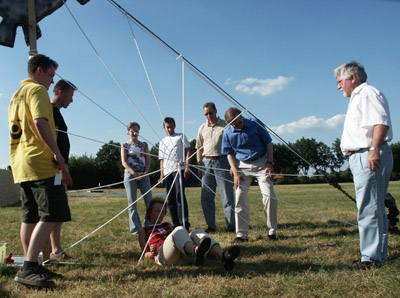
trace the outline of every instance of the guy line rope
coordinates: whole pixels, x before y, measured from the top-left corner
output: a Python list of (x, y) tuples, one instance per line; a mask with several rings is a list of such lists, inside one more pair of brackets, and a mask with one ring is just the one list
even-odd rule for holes
[[(313, 168), (319, 171), (293, 149), (278, 135), (246, 109), (235, 99), (224, 90), (196, 67), (146, 27), (114, 1), (112, 0), (107, 0), (123, 13), (126, 17), (134, 22), (141, 29), (149, 34), (159, 42), (170, 52), (174, 54), (176, 58), (182, 62), (182, 106), (184, 107), (184, 67), (186, 66), (220, 94), (237, 107), (241, 108), (241, 114), (245, 112), (254, 118), (258, 124), (269, 131), (274, 136), (284, 144), (298, 157), (309, 164)], [(106, 69), (130, 102), (142, 118), (149, 126), (157, 136), (161, 139), (141, 112), (122, 86), (88, 38), (68, 7), (64, 1), (66, 7), (81, 31)], [(161, 116), (163, 117), (160, 106), (143, 59), (136, 39), (134, 35), (131, 27), (130, 27), (138, 51), (151, 89)], [(143, 197), (143, 195), (133, 203), (126, 208), (110, 220), (67, 249), (68, 250), (82, 241), (106, 225), (125, 211)], [(98, 104), (82, 93), (81, 94), (105, 112), (115, 120), (125, 126), (126, 125)], [(347, 196), (352, 199), (338, 184), (329, 182), (332, 185), (342, 191)], [(297, 206), (296, 207), (310, 212), (316, 214), (327, 217), (327, 216), (308, 209)], [(334, 219), (335, 220), (346, 224), (353, 225), (353, 224)], [(150, 175), (160, 171), (160, 170), (147, 174)], [(150, 189), (151, 190), (161, 182), (159, 182)], [(111, 185), (116, 185), (123, 182), (119, 182)], [(294, 205), (284, 201), (285, 204)], [(184, 108), (183, 109), (183, 120), (184, 118)], [(325, 177), (327, 177), (326, 173), (323, 173)], [(98, 188), (90, 188), (92, 189), (99, 189)], [(196, 174), (195, 176), (200, 179)], [(93, 141), (97, 140), (89, 139)], [(176, 179), (178, 175), (174, 178)]]

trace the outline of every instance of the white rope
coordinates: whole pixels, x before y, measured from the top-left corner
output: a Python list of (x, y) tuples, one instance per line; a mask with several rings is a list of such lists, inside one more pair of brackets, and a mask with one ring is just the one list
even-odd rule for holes
[[(109, 73), (125, 95), (131, 104), (135, 107), (136, 111), (140, 114), (145, 122), (149, 124), (149, 127), (153, 128), (152, 127), (151, 126), (147, 121), (144, 116), (139, 110), (127, 93), (106, 64), (100, 55), (94, 47), (93, 45), (87, 37), (87, 36), (83, 31), (81, 27), (78, 23), (66, 4), (64, 0), (63, 1), (63, 2), (83, 34), (89, 43), (92, 47), (94, 51)], [(219, 93), (237, 107), (241, 107), (240, 106), (236, 101), (234, 101), (217, 87), (219, 86), (217, 86), (206, 79), (203, 74), (202, 74), (188, 62), (180, 55), (178, 58), (182, 61), (182, 67), (184, 68), (185, 65), (189, 67), (193, 72), (201, 78), (214, 89)], [(112, 221), (121, 214), (129, 208), (129, 206), (126, 208), (118, 214), (113, 218), (83, 238), (79, 241), (74, 244), (67, 249), (65, 251), (70, 249), (99, 230), (106, 225)], [(149, 190), (149, 191), (161, 183), (162, 180), (159, 182)], [(315, 214), (319, 214), (323, 216), (323, 214), (318, 213), (311, 210), (310, 211)], [(297, 206), (284, 201), (282, 202), (295, 206)], [(124, 125), (122, 122), (115, 118), (113, 119), (115, 119), (119, 122)], [(184, 92), (184, 84), (182, 84), (182, 88)], [(143, 196), (139, 198), (136, 202), (143, 197)], [(184, 119), (184, 111), (183, 113), (183, 121)], [(157, 134), (153, 129), (153, 130), (156, 136)], [(180, 174), (180, 179), (182, 179), (182, 177)], [(247, 110), (243, 111), (242, 112), (242, 113), (246, 111), (247, 113)], [(302, 208), (302, 209), (307, 210), (306, 208)], [(183, 102), (183, 108), (184, 106), (184, 100)], [(278, 199), (270, 197), (273, 199)], [(183, 127), (185, 126), (184, 124)], [(184, 132), (184, 127), (183, 130)], [(166, 178), (165, 176), (164, 179)], [(176, 176), (175, 179), (177, 178)], [(354, 224), (349, 224), (352, 225)], [(198, 178), (197, 176), (195, 175)]]
[[(236, 107), (240, 109), (244, 109), (244, 107), (228, 93), (201, 71), (170, 46), (139, 21), (130, 14), (118, 4), (113, 0), (108, 0), (113, 6), (122, 12), (128, 17), (142, 30), (148, 35), (159, 43), (170, 53), (179, 59), (181, 59), (190, 70), (199, 77), (230, 102)], [(295, 151), (277, 134), (268, 126), (264, 125), (264, 129), (268, 130), (272, 135), (287, 147), (297, 156), (303, 160), (308, 164), (315, 170), (321, 171), (317, 169)], [(247, 114), (254, 118), (258, 120), (253, 114), (246, 110)], [(342, 192), (349, 196), (349, 195), (342, 190)]]
[(65, 6), (76, 24), (85, 38), (87, 40), (99, 59), (115, 82), (127, 99), (135, 109), (136, 111), (147, 124), (155, 135), (159, 135), (157, 133), (152, 126), (147, 120), (137, 106), (133, 101), (114, 74), (105, 62), (104, 60), (94, 46), (92, 42), (91, 42), (81, 26), (67, 5), (64, 0), (61, 0), (64, 2)]
[[(159, 103), (158, 98), (153, 87), (152, 81), (151, 80), (146, 66), (144, 62), (144, 60), (142, 56), (141, 51), (132, 27), (131, 22), (129, 18), (125, 13), (121, 11), (122, 14), (125, 15), (126, 18), (128, 22), (130, 30), (134, 40), (139, 56), (140, 59), (143, 67), (150, 87), (157, 106), (159, 112), (162, 120), (163, 119), (166, 118), (164, 117)], [(160, 136), (159, 139), (161, 140)]]
[[(110, 188), (117, 185), (123, 184), (125, 180), (123, 181), (117, 182), (105, 185), (98, 186), (90, 188), (77, 190), (69, 190), (68, 193), (74, 193), (85, 192), (89, 192), (97, 190), (106, 188)], [(156, 170), (150, 173), (145, 174), (141, 176), (135, 177), (131, 179), (127, 180), (128, 181), (135, 180), (139, 178), (143, 178), (151, 175), (161, 171), (161, 169), (157, 170)]]
[[(184, 64), (183, 62), (181, 63), (182, 67), (181, 69), (182, 75), (181, 73), (182, 81), (182, 125), (183, 129), (182, 132), (183, 136), (182, 147), (182, 155), (183, 153), (182, 160), (186, 163), (190, 162), (188, 161), (190, 160), (186, 160), (185, 140), (185, 71)], [(181, 207), (181, 212), (182, 216), (181, 220), (184, 228), (186, 229), (185, 214), (184, 206), (185, 200), (185, 194), (183, 188), (183, 181), (182, 172), (180, 169), (178, 173), (179, 175), (179, 180)], [(181, 57), (178, 58), (182, 61), (183, 61)], [(186, 168), (186, 164), (185, 167), (184, 172)]]
[[(287, 202), (281, 199), (277, 199), (276, 197), (271, 196), (267, 194), (263, 194), (268, 197), (279, 202), (282, 202), (286, 204), (301, 210), (310, 212), (310, 213), (318, 215), (332, 220), (341, 223), (352, 226), (356, 226), (354, 224), (337, 219), (323, 214), (304, 207), (299, 206), (292, 203)], [(241, 188), (249, 189), (247, 190), (255, 193), (263, 195), (262, 191), (260, 189), (259, 191), (255, 190), (250, 187), (245, 187), (247, 186), (240, 185)], [(236, 183), (222, 177), (220, 177), (222, 180), (230, 182), (236, 185)], [(198, 168), (200, 167), (192, 165), (192, 167), (199, 169)], [(216, 176), (213, 172), (213, 174), (210, 173), (211, 175)], [(195, 176), (199, 179), (200, 179), (196, 174)], [(208, 186), (206, 187), (211, 190)], [(214, 194), (216, 193), (212, 191)], [(235, 213), (238, 213), (235, 211), (234, 209)], [(223, 169), (218, 169), (221, 170)]]
[[(141, 196), (134, 202), (133, 203), (128, 205), (129, 206), (125, 208), (103, 224), (88, 234), (64, 250), (65, 253), (67, 251), (74, 247), (100, 230), (113, 221), (117, 218), (127, 210), (134, 204), (135, 204), (146, 195), (150, 192), (162, 182), (159, 182), (157, 183)], [(50, 261), (53, 258), (51, 258), (42, 263), (44, 264)], [(139, 178), (138, 176), (136, 179)], [(52, 257), (55, 258), (55, 257), (56, 256)]]
[[(273, 245), (271, 240), (267, 238), (259, 231), (254, 227), (235, 210), (235, 208), (230, 207), (240, 218), (248, 224), (251, 229), (255, 231), (266, 241), (273, 247), (276, 249), (277, 247), (274, 245)], [(203, 184), (213, 193), (216, 197), (216, 192), (211, 189), (207, 184)], [(195, 177), (201, 181), (201, 178), (195, 174), (191, 169), (190, 171)], [(233, 182), (231, 180), (231, 182), (233, 186)], [(223, 179), (227, 181), (229, 180)]]
[[(79, 89), (75, 89), (75, 91), (76, 91), (81, 94), (81, 95), (92, 103), (115, 120), (121, 124), (125, 127), (126, 127), (126, 124), (124, 123), (115, 116), (109, 112), (104, 108), (93, 100), (88, 96), (85, 94)], [(57, 73), (55, 74), (62, 79), (65, 79), (62, 76)]]

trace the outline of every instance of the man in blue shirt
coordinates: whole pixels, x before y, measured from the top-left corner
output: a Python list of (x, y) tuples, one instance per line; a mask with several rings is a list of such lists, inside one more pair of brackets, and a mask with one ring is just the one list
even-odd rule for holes
[(254, 176), (257, 179), (262, 195), (266, 220), (266, 225), (268, 232), (268, 237), (273, 240), (276, 240), (277, 220), (277, 201), (273, 186), (273, 179), (271, 175), (273, 172), (273, 149), (272, 140), (268, 132), (262, 127), (252, 120), (246, 119), (241, 116), (241, 111), (235, 108), (229, 108), (225, 114), (225, 119), (226, 123), (232, 123), (226, 129), (223, 135), (221, 153), (227, 155), (230, 166), (233, 173), (236, 192), (236, 203), (235, 207), (236, 215), (236, 232), (237, 236), (234, 241), (237, 243), (248, 241), (248, 230), (250, 219), (250, 206), (248, 196), (248, 191)]

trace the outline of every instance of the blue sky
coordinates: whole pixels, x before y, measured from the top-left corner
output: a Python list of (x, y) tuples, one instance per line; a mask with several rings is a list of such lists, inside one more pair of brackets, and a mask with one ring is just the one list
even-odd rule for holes
[[(356, 59), (366, 67), (369, 83), (380, 89), (388, 98), (391, 111), (395, 142), (399, 141), (400, 120), (398, 116), (400, 88), (399, 80), (400, 52), (400, 1), (370, 0), (283, 0), (277, 1), (263, 0), (185, 0), (140, 0), (117, 0), (118, 3), (223, 88), (240, 103), (288, 142), (293, 142), (302, 137), (313, 138), (330, 146), (335, 139), (340, 137), (348, 102), (337, 89), (332, 69), (345, 62)], [(106, 0), (92, 0), (83, 7), (74, 0), (68, 0), (68, 6), (100, 56), (111, 70), (124, 90), (118, 87), (74, 22), (66, 7), (62, 7), (39, 23), (43, 35), (38, 41), (38, 52), (49, 56), (59, 63), (58, 75), (71, 81), (79, 88), (70, 107), (62, 112), (71, 133), (103, 142), (125, 142), (128, 138), (123, 123), (137, 120), (142, 126), (141, 135), (154, 144), (165, 134), (162, 128), (162, 119), (143, 70), (126, 18)], [(175, 117), (178, 131), (184, 131), (189, 139), (195, 138), (199, 126), (205, 121), (201, 106), (207, 101), (215, 101), (220, 117), (232, 104), (185, 67), (184, 102), (182, 98), (182, 64), (177, 59), (141, 30), (133, 24), (133, 29), (157, 97), (162, 115)], [(25, 45), (22, 32), (19, 27), (14, 48), (0, 47), (0, 110), (2, 122), (0, 129), (0, 169), (9, 164), (7, 113), (10, 98), (25, 77), (28, 49)], [(95, 155), (102, 144), (70, 135), (72, 155)], [(115, 120), (87, 99), (93, 100), (120, 121)]]

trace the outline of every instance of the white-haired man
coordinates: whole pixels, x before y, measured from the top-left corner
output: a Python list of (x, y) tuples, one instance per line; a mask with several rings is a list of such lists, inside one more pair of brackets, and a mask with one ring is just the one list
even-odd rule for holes
[(342, 91), (343, 95), (350, 98), (341, 141), (341, 148), (344, 154), (349, 157), (349, 163), (354, 180), (358, 213), (358, 223), (360, 238), (360, 245), (361, 259), (354, 262), (354, 269), (367, 269), (373, 265), (381, 266), (388, 256), (388, 224), (384, 202), (393, 166), (393, 158), (390, 146), (386, 143), (392, 140), (392, 128), (388, 103), (384, 95), (376, 88), (366, 83), (367, 75), (363, 66), (357, 62), (352, 61), (336, 67), (334, 74), (337, 80), (337, 88)]

